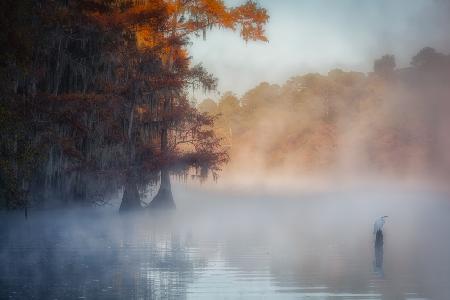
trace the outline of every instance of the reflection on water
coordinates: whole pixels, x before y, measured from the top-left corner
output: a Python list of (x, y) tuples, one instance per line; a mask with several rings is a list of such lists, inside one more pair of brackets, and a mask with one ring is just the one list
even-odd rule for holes
[[(448, 218), (438, 218), (450, 212), (450, 204), (445, 200), (418, 201), (397, 199), (373, 205), (349, 195), (336, 204), (327, 197), (310, 197), (314, 200), (249, 199), (229, 202), (218, 199), (208, 202), (186, 199), (174, 215), (121, 217), (110, 213), (32, 213), (26, 223), (17, 217), (3, 216), (0, 232), (0, 298), (13, 299), (441, 299), (450, 299), (450, 289), (447, 284), (450, 278), (449, 242), (442, 238), (450, 228)], [(383, 269), (383, 234), (373, 239), (371, 223), (375, 216), (385, 213), (392, 215), (385, 241), (387, 245)]]
[(380, 229), (375, 233), (374, 252), (374, 273), (381, 277), (382, 278), (384, 277), (383, 264), (383, 251), (384, 253), (383, 244), (383, 233)]

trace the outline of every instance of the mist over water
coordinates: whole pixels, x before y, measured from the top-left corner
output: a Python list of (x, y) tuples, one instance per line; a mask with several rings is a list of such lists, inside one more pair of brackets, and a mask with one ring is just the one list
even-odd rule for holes
[[(5, 299), (292, 299), (448, 299), (450, 295), (448, 283), (450, 276), (450, 242), (448, 237), (450, 205), (445, 192), (434, 192), (426, 188), (376, 187), (347, 190), (300, 192), (282, 195), (265, 191), (249, 193), (232, 191), (228, 193), (177, 185), (173, 191), (178, 204), (175, 212), (164, 214), (119, 215), (111, 209), (68, 211), (33, 211), (26, 222), (18, 215), (3, 215), (0, 233), (0, 286)], [(375, 266), (374, 236), (372, 232), (374, 219), (382, 215), (390, 215), (385, 225), (383, 250), (384, 258), (381, 266)]]
[[(170, 1), (28, 1), (40, 9), (24, 12), (18, 0), (3, 29), (21, 27), (15, 36), (18, 41), (32, 31), (22, 20), (45, 19), (36, 32), (39, 43), (24, 43), (24, 70), (16, 68), (22, 59), (7, 55), (9, 69), (1, 70), (0, 96), (11, 94), (6, 106), (0, 101), (2, 144), (0, 151), (0, 201), (6, 211), (0, 211), (0, 299), (323, 299), (450, 300), (450, 198), (448, 184), (450, 175), (450, 41), (448, 33), (450, 6), (447, 0), (313, 1), (284, 1), (260, 0), (235, 10), (221, 5), (222, 1), (178, 1), (175, 9)], [(374, 232), (374, 221), (386, 215), (383, 232)], [(205, 99), (192, 89), (203, 87), (213, 99)], [(111, 11), (99, 12), (100, 3), (112, 4)], [(237, 5), (245, 1), (225, 0), (226, 5)], [(208, 91), (216, 85), (214, 75), (219, 79), (217, 92)], [(12, 43), (9, 52), (23, 53)], [(208, 25), (212, 16), (220, 21), (213, 26)], [(253, 22), (254, 28), (233, 21)], [(11, 37), (9, 33), (0, 36), (5, 41)]]

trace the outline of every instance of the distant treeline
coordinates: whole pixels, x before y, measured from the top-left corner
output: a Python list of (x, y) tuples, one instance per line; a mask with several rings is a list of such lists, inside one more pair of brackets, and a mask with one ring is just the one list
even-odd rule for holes
[(187, 175), (188, 170), (198, 170), (199, 176), (205, 176), (208, 170), (216, 174), (228, 157), (212, 130), (213, 118), (200, 112), (189, 103), (186, 91), (193, 88), (214, 89), (216, 84), (215, 78), (206, 72), (201, 65), (192, 66), (186, 47), (193, 36), (205, 35), (206, 31), (216, 27), (238, 31), (244, 40), (265, 40), (264, 26), (268, 19), (266, 11), (251, 0), (238, 7), (228, 7), (220, 0), (197, 1), (143, 0), (3, 0), (0, 4), (0, 208), (12, 209), (33, 206), (60, 206), (74, 203), (86, 205), (106, 203), (111, 195), (123, 189), (122, 209), (136, 209), (142, 207), (139, 195), (148, 188), (159, 185), (159, 192), (152, 202), (158, 206), (172, 201), (169, 174)]
[(367, 74), (337, 69), (323, 75), (315, 73), (294, 77), (282, 85), (263, 83), (245, 93), (241, 98), (230, 92), (225, 93), (218, 102), (208, 99), (199, 104), (199, 110), (219, 117), (215, 126), (216, 134), (225, 139), (231, 155), (230, 169), (258, 168), (264, 170), (286, 170), (303, 173), (330, 172), (334, 170), (339, 172), (356, 171), (389, 173), (396, 176), (425, 175), (450, 175), (450, 117), (450, 57), (428, 47), (423, 49), (412, 58), (410, 67), (397, 69), (394, 55), (386, 55), (374, 62), (373, 72)]

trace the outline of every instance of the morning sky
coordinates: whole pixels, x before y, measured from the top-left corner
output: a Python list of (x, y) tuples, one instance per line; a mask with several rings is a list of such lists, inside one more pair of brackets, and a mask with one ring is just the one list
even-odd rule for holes
[[(267, 9), (271, 17), (267, 29), (268, 43), (260, 42), (251, 42), (247, 44), (235, 33), (214, 31), (208, 32), (206, 42), (201, 38), (194, 38), (191, 48), (194, 63), (202, 62), (205, 67), (219, 79), (218, 91), (222, 93), (229, 90), (241, 94), (263, 81), (274, 83), (282, 83), (290, 77), (308, 72), (326, 72), (334, 67), (348, 70), (371, 71), (373, 60), (387, 53), (396, 55), (398, 66), (408, 66), (411, 56), (426, 46), (431, 46), (442, 52), (448, 53), (450, 46), (450, 33), (442, 28), (449, 28), (450, 1), (442, 0), (268, 0), (259, 0), (260, 5)], [(244, 1), (228, 0), (227, 4), (236, 5)], [(205, 98), (202, 93), (196, 91), (196, 98)]]

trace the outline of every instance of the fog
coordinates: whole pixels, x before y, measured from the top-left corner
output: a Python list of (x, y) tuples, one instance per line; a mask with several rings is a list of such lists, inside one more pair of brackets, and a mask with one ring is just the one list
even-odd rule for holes
[[(3, 215), (0, 237), (0, 279), (3, 296), (10, 299), (185, 299), (251, 298), (290, 299), (311, 297), (321, 299), (355, 298), (360, 299), (447, 299), (450, 295), (448, 284), (450, 270), (448, 230), (450, 226), (447, 216), (450, 211), (447, 194), (420, 188), (403, 189), (380, 186), (341, 191), (291, 193), (282, 197), (271, 192), (225, 193), (176, 184), (174, 192), (178, 207), (177, 211), (164, 214), (146, 214), (118, 215), (107, 209), (70, 211), (33, 211), (25, 223), (20, 216)], [(389, 215), (384, 230), (384, 260), (381, 269), (374, 266), (374, 238), (372, 232), (373, 221), (380, 215)]]
[[(172, 165), (152, 171), (151, 183), (143, 176), (133, 187), (134, 211), (118, 213), (127, 182), (132, 167), (146, 170), (140, 161), (112, 174), (110, 182), (123, 180), (101, 202), (86, 198), (81, 208), (64, 199), (49, 199), (65, 205), (62, 209), (24, 203), (24, 211), (0, 211), (0, 299), (394, 299), (450, 299), (450, 208), (448, 183), (450, 178), (450, 39), (448, 35), (450, 8), (448, 1), (278, 1), (260, 0), (272, 16), (267, 29), (268, 43), (245, 44), (235, 33), (212, 30), (207, 36), (207, 44), (195, 38), (183, 57), (193, 54), (193, 63), (200, 62), (219, 79), (219, 91), (208, 94), (192, 93), (199, 111), (214, 117), (216, 122), (210, 131), (200, 131), (206, 141), (214, 140), (211, 131), (221, 139), (220, 149), (228, 150), (230, 160), (218, 173), (198, 182), (202, 156), (193, 155), (194, 167), (186, 171), (169, 170)], [(176, 210), (149, 210), (149, 204), (159, 189), (173, 194)], [(373, 223), (381, 216), (388, 216), (380, 241), (373, 233)], [(166, 139), (177, 154), (176, 126), (165, 130)], [(159, 157), (158, 146), (148, 144), (146, 155)], [(155, 136), (163, 141), (158, 122)], [(163, 169), (167, 177), (162, 186)], [(210, 96), (209, 103), (199, 100)], [(205, 145), (191, 146), (197, 150)], [(54, 175), (56, 183), (61, 174)]]
[(365, 73), (335, 69), (323, 74), (316, 73), (300, 74), (279, 85), (263, 82), (249, 90), (241, 98), (230, 92), (225, 94), (215, 102), (206, 100), (198, 105), (199, 109), (217, 117), (215, 131), (222, 138), (230, 153), (230, 163), (224, 166), (218, 185), (241, 186), (253, 185), (258, 190), (258, 185), (271, 186), (288, 189), (292, 187), (297, 188), (352, 186), (375, 182), (419, 185), (446, 186), (450, 173), (450, 140), (447, 133), (449, 125), (448, 115), (450, 111), (449, 100), (450, 64), (449, 55), (440, 53), (432, 48), (424, 48), (411, 58), (410, 68), (395, 67), (395, 56), (384, 56), (380, 59), (374, 59), (374, 72)]
[[(200, 92), (193, 93), (196, 101), (209, 97), (217, 103), (219, 108), (214, 112), (223, 115), (219, 130), (230, 149), (230, 163), (223, 168), (218, 185), (225, 188), (269, 188), (278, 190), (360, 185), (375, 181), (385, 183), (400, 181), (404, 184), (419, 185), (446, 186), (450, 175), (450, 141), (448, 137), (449, 89), (450, 76), (448, 60), (450, 52), (450, 41), (443, 28), (449, 27), (450, 6), (448, 1), (341, 1), (334, 3), (327, 1), (284, 1), (282, 5), (275, 1), (260, 1), (272, 13), (267, 29), (269, 43), (244, 43), (231, 33), (216, 31), (209, 33), (207, 41), (195, 40), (192, 45), (193, 59), (204, 63), (219, 79), (219, 94), (204, 95)], [(374, 61), (389, 53), (395, 57), (394, 73), (381, 80), (374, 72)], [(412, 63), (424, 47), (433, 47), (444, 59), (425, 68)], [(228, 91), (234, 94), (241, 108), (228, 112), (220, 107)], [(340, 80), (334, 73), (336, 68), (345, 73)], [(324, 78), (308, 81), (307, 76), (320, 76)], [(334, 112), (333, 120), (326, 120), (330, 111)], [(300, 89), (307, 90), (302, 96)], [(228, 1), (233, 5), (239, 1)]]
[[(427, 45), (448, 53), (450, 45), (450, 39), (444, 28), (449, 28), (450, 13), (449, 2), (445, 0), (403, 0), (391, 1), (387, 0), (373, 1), (368, 0), (358, 1), (347, 0), (334, 2), (324, 0), (308, 1), (285, 0), (281, 3), (271, 0), (257, 1), (269, 10), (271, 18), (267, 27), (268, 43), (245, 43), (232, 33), (218, 30), (208, 33), (206, 42), (199, 38), (193, 42), (191, 48), (194, 61), (203, 63), (219, 80), (219, 92), (234, 91), (241, 95), (254, 86), (263, 81), (280, 84), (296, 75), (309, 72), (327, 72), (332, 69), (337, 68), (367, 72), (371, 70), (373, 58), (389, 53), (396, 56), (400, 67), (408, 67), (410, 59), (418, 50)], [(233, 0), (225, 2), (236, 5), (243, 1)], [(203, 95), (198, 91), (195, 96), (200, 100)]]

